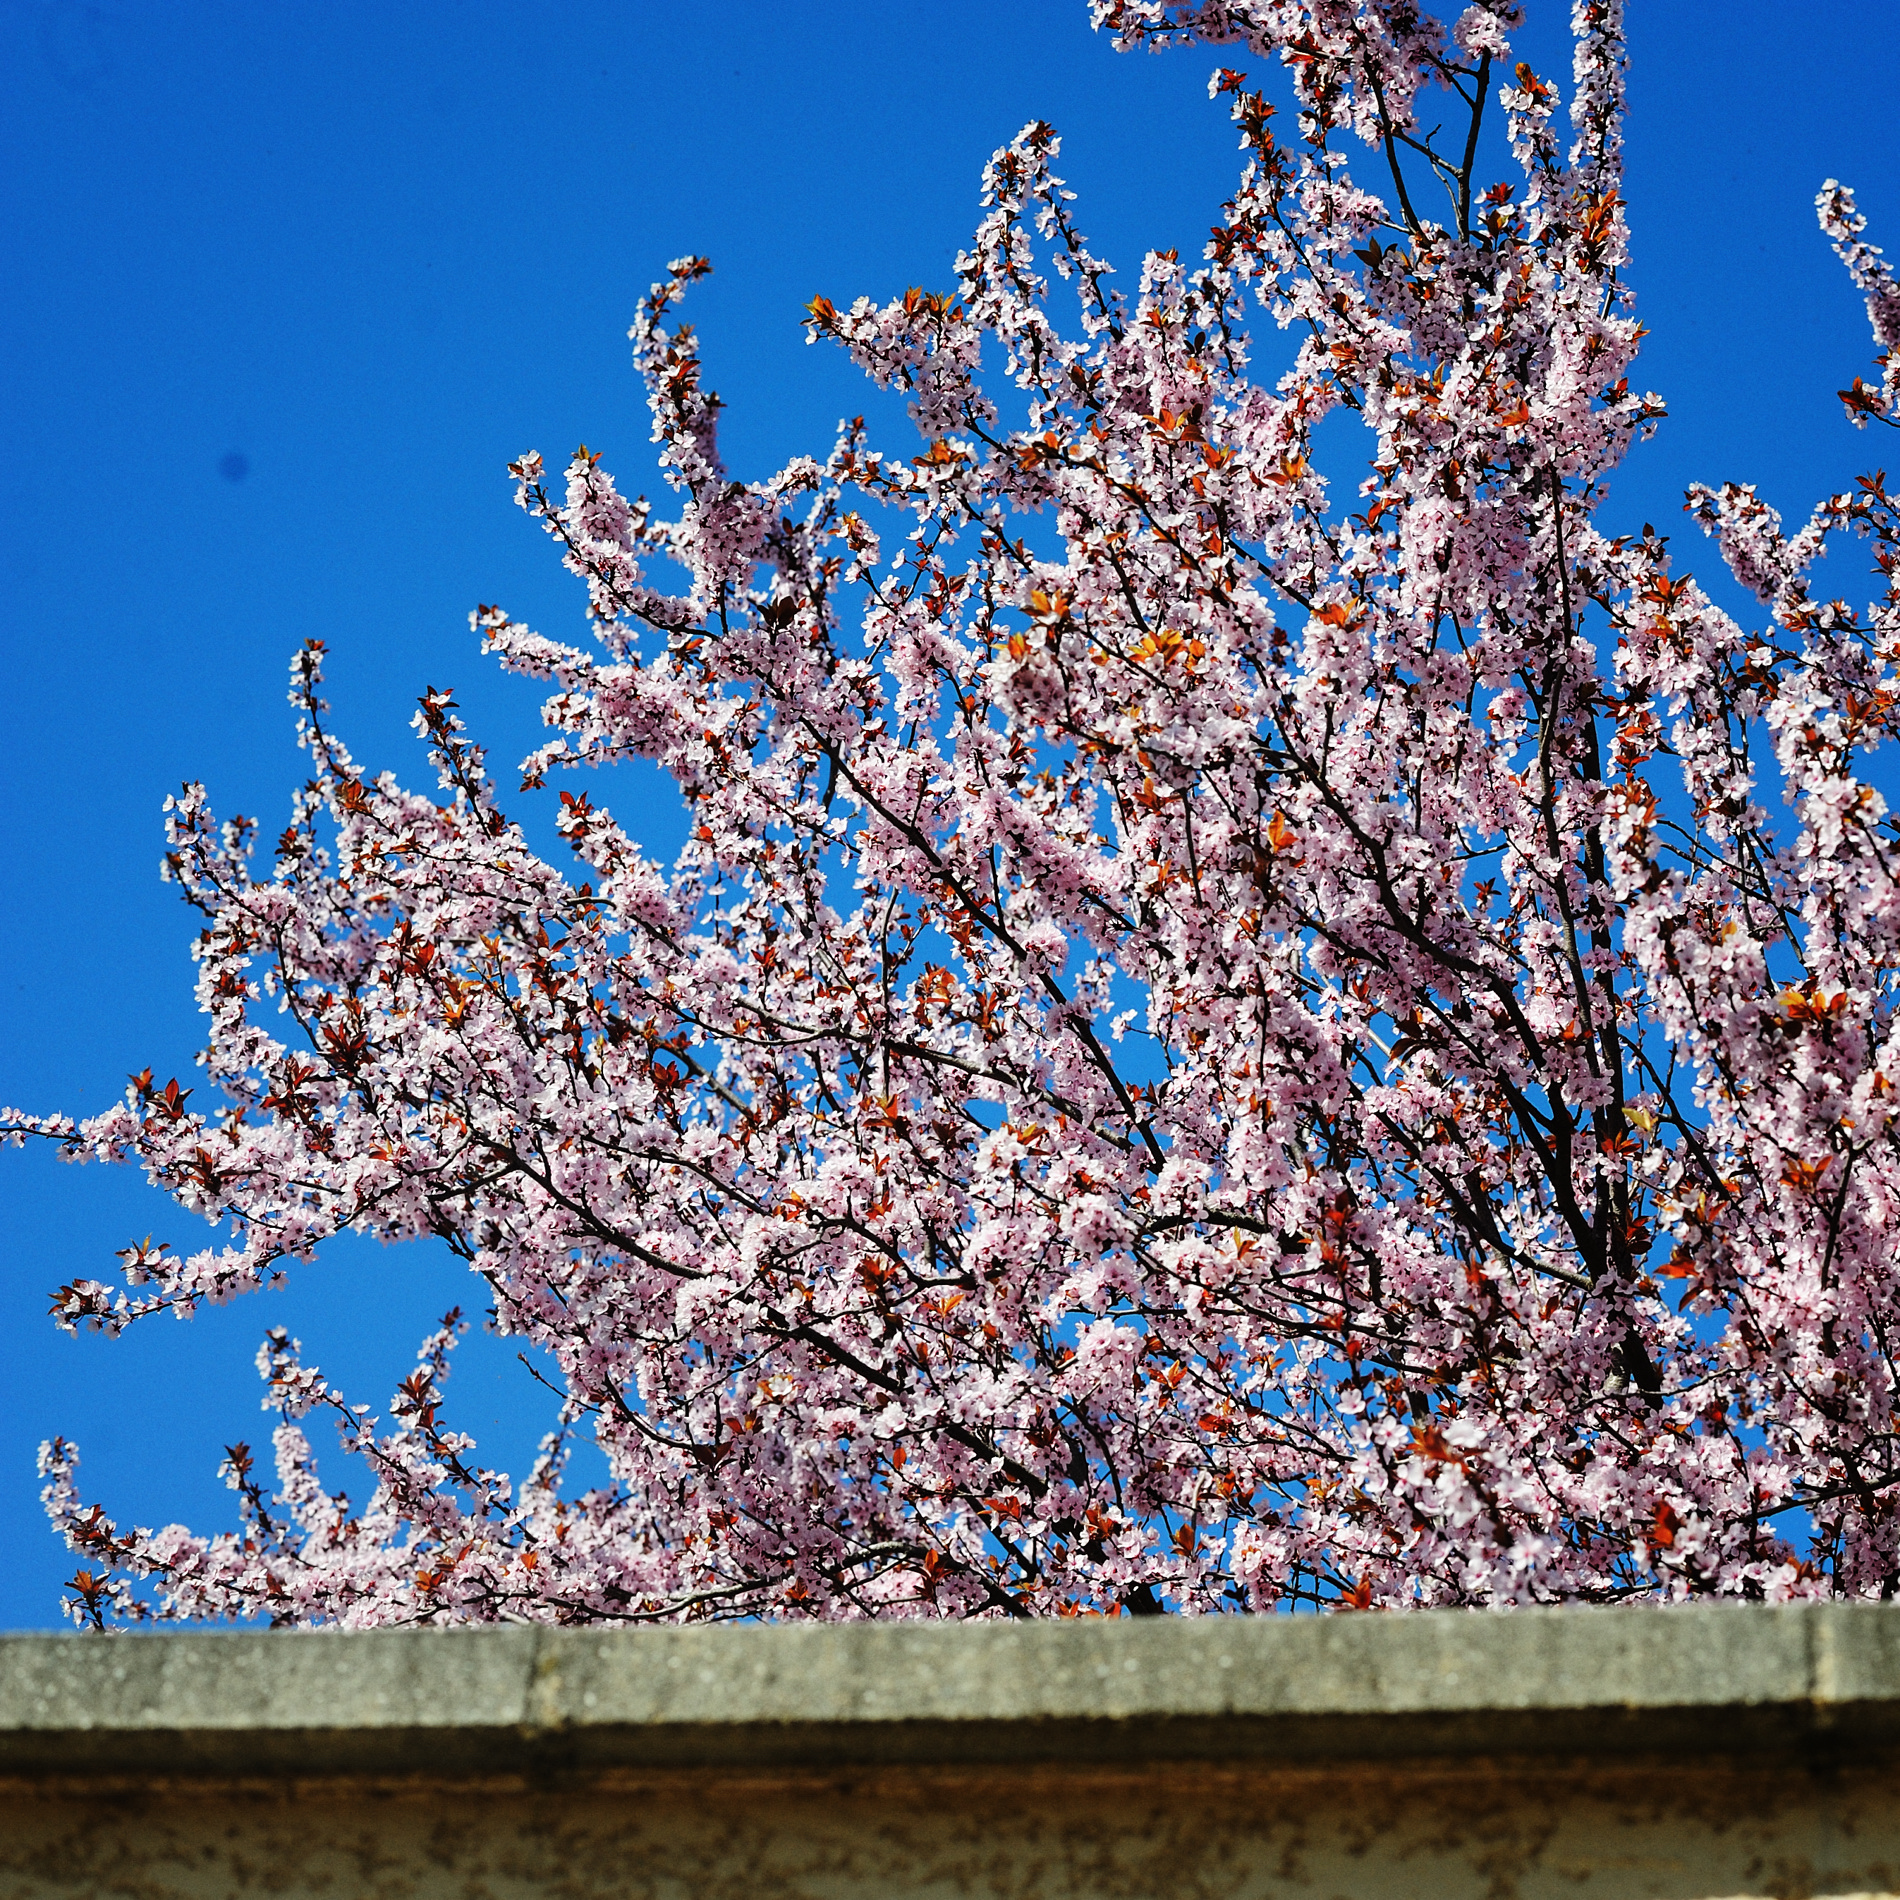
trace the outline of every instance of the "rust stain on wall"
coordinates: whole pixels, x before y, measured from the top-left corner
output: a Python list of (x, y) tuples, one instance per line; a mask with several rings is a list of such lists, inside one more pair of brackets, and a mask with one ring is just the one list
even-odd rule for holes
[(1783, 1760), (1768, 1764), (1638, 1762), (1616, 1766), (1471, 1762), (1301, 1769), (1167, 1766), (1146, 1770), (907, 1771), (817, 1775), (615, 1774), (569, 1779), (0, 1784), (0, 1900), (188, 1900), (249, 1896), (370, 1900), (994, 1900), (1739, 1900), (1845, 1900), (1900, 1895), (1900, 1768), (1891, 1762)]

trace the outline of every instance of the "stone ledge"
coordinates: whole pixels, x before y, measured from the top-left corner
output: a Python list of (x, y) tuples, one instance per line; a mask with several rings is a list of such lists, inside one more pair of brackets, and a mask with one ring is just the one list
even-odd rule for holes
[(1229, 1760), (1332, 1761), (1525, 1755), (1627, 1759), (1678, 1752), (1843, 1754), (1900, 1748), (1900, 1606), (1808, 1605), (1351, 1616), (1117, 1620), (1024, 1625), (915, 1623), (584, 1630), (505, 1628), (360, 1632), (0, 1636), (0, 1774), (16, 1776), (475, 1775), (727, 1767), (826, 1770), (881, 1765)]

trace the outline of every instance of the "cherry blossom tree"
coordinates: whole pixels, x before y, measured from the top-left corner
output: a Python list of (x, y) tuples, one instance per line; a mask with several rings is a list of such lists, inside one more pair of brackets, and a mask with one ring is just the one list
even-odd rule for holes
[[(1663, 410), (1638, 387), (1619, 164), (1625, 54), (1620, 0), (1577, 0), (1569, 87), (1514, 59), (1517, 0), (1477, 0), (1447, 22), (1404, 0), (1095, 0), (1096, 20), (1129, 47), (1212, 41), (1292, 82), (1285, 119), (1240, 67), (1215, 74), (1245, 165), (1199, 263), (1152, 253), (1127, 293), (1079, 233), (1046, 124), (996, 153), (953, 288), (809, 310), (809, 332), (906, 397), (920, 440), (881, 446), (862, 420), (762, 482), (727, 473), (692, 331), (675, 319), (704, 261), (672, 264), (631, 331), (672, 513), (627, 498), (595, 453), (512, 464), (517, 497), (588, 591), (588, 638), (570, 645), (481, 607), (483, 649), (545, 687), (549, 742), (525, 763), (577, 862), (543, 862), (442, 692), (417, 715), (438, 782), (426, 795), (360, 771), (327, 719), (314, 643), (291, 675), (311, 772), (265, 872), (193, 785), (168, 805), (169, 869), (196, 908), (207, 1083), (152, 1082), (89, 1121), (9, 1112), (7, 1132), (138, 1165), (226, 1238), (198, 1253), (130, 1248), (118, 1280), (60, 1288), (58, 1320), (110, 1330), (278, 1282), (341, 1230), (446, 1242), (476, 1275), (493, 1325), (559, 1366), (559, 1426), (519, 1483), (481, 1464), (446, 1395), (453, 1313), (379, 1418), (271, 1333), (262, 1351), (275, 1475), (232, 1448), (239, 1530), (125, 1529), (79, 1495), (71, 1444), (46, 1447), (47, 1506), (83, 1562), (69, 1604), (81, 1621), (235, 1615), (282, 1623), (1060, 1614), (1892, 1593), (1900, 1576), (1900, 1142), (1900, 839), (1866, 762), (1900, 717), (1900, 513), (1875, 475), (1789, 533), (1750, 487), (1696, 488), (1688, 505), (1762, 612), (1744, 629), (1646, 533), (1599, 527), (1606, 478)], [(1843, 186), (1825, 186), (1820, 221), (1869, 306), (1882, 374), (1843, 393), (1854, 422), (1900, 422), (1900, 291)], [(678, 861), (657, 863), (574, 770), (632, 758), (662, 766), (691, 810)], [(1809, 567), (1839, 537), (1871, 540), (1886, 590), (1869, 610), (1815, 597)], [(310, 1429), (327, 1418), (374, 1487), (360, 1507), (320, 1481)], [(1362, 424), (1370, 463), (1328, 480), (1315, 430), (1342, 408)], [(598, 1442), (609, 1480), (563, 1483), (576, 1435)]]

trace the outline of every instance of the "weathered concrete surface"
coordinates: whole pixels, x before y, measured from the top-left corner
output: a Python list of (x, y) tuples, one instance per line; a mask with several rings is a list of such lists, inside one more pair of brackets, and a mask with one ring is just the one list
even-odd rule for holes
[(15, 1802), (0, 1825), (0, 1895), (9, 1900), (126, 1896), (149, 1900), (231, 1900), (241, 1895), (414, 1900), (903, 1900), (1600, 1900), (1710, 1900), (1892, 1894), (1900, 1884), (1900, 1830), (1893, 1779), (1852, 1773), (1818, 1786), (1770, 1769), (1684, 1777), (1537, 1775), (1471, 1764), (1454, 1776), (1240, 1770), (1174, 1765), (1140, 1773), (1122, 1767), (1083, 1777), (1037, 1768), (1011, 1776), (881, 1771), (862, 1780), (656, 1777), (569, 1789), (320, 1786), (185, 1796), (167, 1792)]
[(614, 1896), (842, 1900), (904, 1895), (1465, 1900), (1698, 1900), (1900, 1894), (1900, 1609), (1819, 1607), (1002, 1625), (0, 1638), (0, 1900), (79, 1896)]
[(1865, 1605), (1297, 1618), (1134, 1619), (1025, 1625), (923, 1623), (582, 1631), (507, 1628), (340, 1633), (0, 1637), (0, 1772), (508, 1772), (532, 1767), (831, 1766), (942, 1762), (1368, 1757), (1795, 1746), (1801, 1739), (1869, 1747), (1900, 1740), (1900, 1611)]

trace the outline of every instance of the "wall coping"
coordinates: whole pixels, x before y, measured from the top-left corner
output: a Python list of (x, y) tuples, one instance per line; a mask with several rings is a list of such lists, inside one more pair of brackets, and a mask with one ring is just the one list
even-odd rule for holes
[(592, 1630), (515, 1627), (319, 1632), (0, 1635), (0, 1775), (79, 1777), (466, 1775), (726, 1768), (833, 1770), (876, 1765), (1101, 1764), (1170, 1760), (1303, 1762), (1522, 1755), (1605, 1758), (1770, 1752), (1831, 1758), (1900, 1749), (1900, 1606), (1812, 1604), (1096, 1620), (1026, 1624), (922, 1622)]

